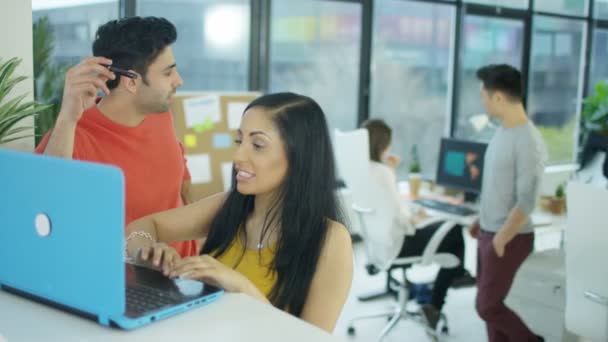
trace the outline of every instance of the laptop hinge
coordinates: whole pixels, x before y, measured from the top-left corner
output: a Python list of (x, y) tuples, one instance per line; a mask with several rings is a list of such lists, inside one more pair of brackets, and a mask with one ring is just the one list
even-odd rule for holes
[(99, 323), (105, 326), (110, 326), (110, 321), (109, 317), (100, 315), (100, 316), (97, 317)]

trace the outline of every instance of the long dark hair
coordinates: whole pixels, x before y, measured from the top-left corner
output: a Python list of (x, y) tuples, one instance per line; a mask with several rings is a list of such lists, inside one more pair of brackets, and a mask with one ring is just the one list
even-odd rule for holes
[[(263, 236), (274, 221), (279, 225), (277, 248), (271, 267), (277, 274), (277, 281), (270, 294), (270, 300), (276, 307), (288, 310), (292, 315), (300, 316), (310, 288), (311, 283), (327, 234), (329, 224), (328, 219), (343, 222), (341, 211), (335, 192), (336, 179), (333, 152), (328, 128), (324, 113), (318, 104), (311, 98), (291, 93), (276, 93), (260, 97), (250, 103), (246, 109), (257, 107), (265, 109), (271, 117), (279, 132), (287, 154), (288, 170), (273, 206), (266, 215)], [(212, 222), (207, 240), (201, 253), (219, 256), (225, 252), (244, 227), (244, 223), (254, 208), (254, 195), (241, 195), (236, 189), (233, 170), (232, 186), (225, 202)]]

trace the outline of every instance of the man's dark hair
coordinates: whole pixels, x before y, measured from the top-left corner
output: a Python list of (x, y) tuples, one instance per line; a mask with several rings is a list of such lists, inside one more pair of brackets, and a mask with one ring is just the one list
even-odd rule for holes
[[(98, 28), (92, 50), (94, 56), (102, 56), (112, 60), (114, 66), (125, 69), (133, 69), (141, 75), (143, 83), (147, 85), (146, 73), (149, 66), (167, 46), (173, 44), (177, 38), (176, 26), (164, 18), (152, 17), (130, 17), (117, 20), (112, 20)], [(117, 75), (116, 79), (107, 81), (108, 88), (113, 90), (118, 84), (121, 76)]]
[(523, 86), (521, 72), (512, 66), (505, 64), (494, 64), (485, 66), (477, 70), (476, 75), (478, 79), (482, 82), (485, 89), (489, 91), (500, 91), (506, 94), (514, 100), (521, 101), (523, 97)]

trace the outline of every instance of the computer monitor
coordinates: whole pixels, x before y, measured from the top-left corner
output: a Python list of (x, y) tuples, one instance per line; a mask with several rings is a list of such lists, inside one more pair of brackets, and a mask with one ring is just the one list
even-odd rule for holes
[(481, 191), (484, 163), (484, 157), (487, 144), (449, 138), (442, 138), (440, 148), (439, 159), (436, 177), (436, 183), (442, 186), (475, 194), (479, 194)]

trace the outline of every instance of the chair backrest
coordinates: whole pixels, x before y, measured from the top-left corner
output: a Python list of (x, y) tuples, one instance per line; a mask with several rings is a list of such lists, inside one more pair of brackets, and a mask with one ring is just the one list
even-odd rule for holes
[(608, 203), (608, 191), (593, 185), (570, 182), (567, 188), (567, 200), (568, 214), (566, 238), (566, 326), (568, 330), (576, 334), (594, 341), (608, 341), (608, 272), (604, 263), (608, 258), (608, 211), (605, 207)]
[(371, 170), (371, 163), (369, 153), (369, 135), (367, 129), (358, 129), (353, 131), (345, 132), (336, 130), (334, 134), (334, 147), (339, 177), (343, 179), (350, 192), (352, 205), (359, 223), (359, 227), (365, 246), (368, 262), (382, 270), (387, 269), (396, 256), (395, 246), (401, 246), (404, 238), (404, 232), (393, 229), (396, 207), (392, 199), (387, 196), (389, 192), (382, 183), (372, 177)]

